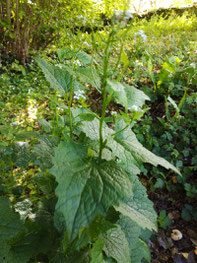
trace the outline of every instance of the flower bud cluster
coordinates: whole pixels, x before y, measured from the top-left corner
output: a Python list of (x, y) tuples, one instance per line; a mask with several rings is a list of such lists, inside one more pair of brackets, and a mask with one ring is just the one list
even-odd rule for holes
[(74, 60), (73, 63), (74, 64), (77, 66), (82, 66), (81, 62), (77, 59), (78, 60)]
[(143, 112), (143, 111), (140, 107), (136, 105), (133, 105), (127, 109), (131, 111), (131, 112), (135, 111), (136, 112)]
[(84, 90), (77, 90), (79, 91), (75, 91), (74, 94), (74, 99), (78, 100), (82, 99), (86, 99), (86, 98), (85, 94), (84, 96), (85, 92)]
[(132, 11), (130, 10), (122, 11), (124, 10), (114, 10), (114, 16), (115, 16), (117, 20), (122, 20), (120, 19), (127, 20), (132, 19), (133, 17)]
[(137, 33), (136, 31), (134, 35), (136, 39), (137, 36), (140, 36), (145, 42), (147, 40), (147, 36), (143, 30), (139, 30)]

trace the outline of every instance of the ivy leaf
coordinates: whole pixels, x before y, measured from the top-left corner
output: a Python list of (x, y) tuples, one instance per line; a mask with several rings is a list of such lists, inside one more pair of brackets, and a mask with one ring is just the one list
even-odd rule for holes
[(91, 262), (89, 263), (99, 263), (103, 262), (103, 252), (102, 252), (104, 245), (104, 240), (100, 238), (93, 244), (93, 248), (92, 248), (90, 253), (91, 257)]
[(134, 222), (127, 217), (123, 216), (121, 216), (119, 221), (118, 222), (118, 223), (123, 231), (128, 242), (130, 251), (131, 263), (141, 263), (141, 262), (143, 258), (150, 262), (150, 253), (149, 249), (147, 245), (144, 241), (140, 239), (141, 229), (138, 224)]
[(107, 256), (107, 257), (111, 257), (115, 259), (117, 262), (118, 263), (127, 263), (131, 262), (130, 256), (129, 247), (128, 243), (123, 231), (121, 230), (120, 226), (117, 226), (117, 228), (110, 229), (104, 237), (103, 235), (104, 243), (105, 241), (103, 250)]
[[(130, 128), (129, 126), (127, 129), (126, 129), (115, 137), (115, 140), (123, 146), (127, 151), (131, 152), (132, 155), (139, 164), (145, 163), (149, 163), (155, 166), (161, 165), (162, 166), (167, 169), (171, 169), (172, 170), (180, 175), (180, 172), (171, 164), (167, 161), (161, 157), (157, 156), (145, 148), (137, 139), (135, 135)], [(122, 128), (126, 126), (126, 125), (123, 120), (119, 120), (121, 121), (118, 121), (116, 127), (117, 131), (121, 130)]]
[(118, 205), (126, 196), (130, 196), (132, 186), (127, 173), (123, 170), (113, 161), (105, 162), (99, 165), (86, 159), (86, 155), (87, 151), (80, 143), (68, 142), (61, 142), (55, 152), (55, 156), (53, 160), (54, 165), (51, 171), (56, 178), (58, 185), (56, 189), (56, 193), (58, 197), (58, 201), (56, 206), (56, 210), (63, 214), (66, 222), (66, 229), (68, 236), (68, 240), (72, 241), (78, 234), (80, 229), (89, 226), (97, 215), (105, 215), (111, 205)]
[(132, 189), (134, 194), (133, 198), (128, 198), (123, 201), (126, 201), (122, 203), (118, 206), (115, 206), (115, 209), (124, 215), (129, 217), (132, 221), (136, 222), (139, 226), (143, 228), (147, 228), (150, 230), (157, 230), (157, 215), (153, 208), (153, 204), (152, 203), (148, 198), (145, 187), (140, 183), (137, 176), (131, 176), (131, 180), (133, 184), (133, 188)]
[(164, 210), (162, 210), (159, 215), (158, 220), (158, 222), (163, 229), (165, 229), (171, 224), (171, 220), (166, 213), (166, 211)]

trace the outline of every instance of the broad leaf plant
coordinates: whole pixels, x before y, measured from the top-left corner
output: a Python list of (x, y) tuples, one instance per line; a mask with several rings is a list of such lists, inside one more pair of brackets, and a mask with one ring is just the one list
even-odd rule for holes
[[(157, 218), (152, 202), (148, 199), (145, 187), (141, 183), (138, 177), (143, 163), (149, 163), (155, 166), (160, 165), (179, 174), (179, 170), (162, 158), (157, 156), (145, 148), (137, 139), (132, 129), (135, 121), (140, 119), (146, 110), (142, 106), (150, 98), (138, 89), (122, 81), (125, 68), (130, 65), (128, 57), (121, 72), (120, 65), (124, 64), (126, 53), (123, 59), (123, 41), (120, 41), (120, 52), (115, 63), (111, 63), (111, 59), (114, 55), (113, 48), (118, 39), (123, 40), (129, 29), (118, 30), (117, 26), (113, 25), (107, 36), (103, 39), (94, 34), (92, 36), (92, 54), (90, 55), (80, 50), (65, 49), (58, 52), (59, 59), (61, 64), (50, 64), (38, 57), (36, 60), (54, 91), (65, 100), (64, 116), (59, 116), (56, 111), (56, 134), (59, 138), (59, 144), (55, 147), (50, 172), (56, 179), (57, 185), (55, 192), (57, 201), (52, 221), (57, 233), (49, 237), (59, 240), (56, 243), (56, 254), (46, 262), (79, 262), (102, 263), (106, 262), (129, 263), (139, 263), (143, 260), (150, 262), (150, 253), (146, 242), (150, 236), (150, 231), (157, 230)], [(24, 231), (28, 232), (19, 217), (12, 209), (5, 198), (0, 198), (0, 206), (7, 209), (7, 215), (0, 215), (1, 219), (0, 227), (1, 235), (0, 262), (30, 262), (32, 255), (36, 256), (35, 247), (32, 251), (26, 247), (24, 257), (20, 256), (21, 250), (17, 247), (13, 247), (14, 239), (20, 237)], [(74, 92), (84, 88), (84, 84), (88, 84), (100, 92), (102, 100), (102, 109), (100, 114), (93, 112), (88, 108), (78, 107), (73, 103)], [(112, 99), (124, 109), (110, 119), (105, 116), (109, 105)], [(104, 44), (104, 52), (99, 56), (94, 55), (99, 38)], [(24, 233), (18, 246), (25, 244)], [(76, 60), (81, 62), (76, 65)], [(63, 119), (63, 125), (59, 124)], [(47, 121), (41, 121), (46, 125)]]

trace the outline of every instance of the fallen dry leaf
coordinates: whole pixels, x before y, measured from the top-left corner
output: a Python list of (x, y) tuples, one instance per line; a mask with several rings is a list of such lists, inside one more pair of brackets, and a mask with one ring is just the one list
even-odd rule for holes
[(176, 219), (176, 220), (180, 218), (180, 212), (177, 210), (173, 211), (168, 213), (168, 217), (172, 220)]
[(178, 249), (174, 247), (173, 249), (172, 247), (171, 253), (173, 256), (178, 253)]
[(197, 262), (197, 258), (194, 252), (195, 251), (190, 251), (188, 255), (188, 253), (183, 253), (175, 254), (174, 257), (174, 263), (195, 263)]
[(197, 257), (194, 252), (195, 251), (190, 251), (188, 257), (188, 263), (196, 263), (197, 261)]
[(196, 240), (192, 238), (190, 238), (191, 242), (196, 246), (197, 246), (197, 240)]
[(187, 258), (186, 260), (182, 254), (175, 254), (173, 260), (174, 258), (174, 263), (188, 263)]
[(188, 228), (187, 233), (189, 236), (189, 237), (194, 239), (197, 240), (197, 232), (191, 229), (189, 229)]
[(168, 244), (161, 238), (163, 237), (157, 237), (157, 240), (160, 246), (164, 248), (165, 250), (168, 249)]
[(172, 176), (172, 181), (175, 185), (176, 184), (178, 183), (177, 176)]

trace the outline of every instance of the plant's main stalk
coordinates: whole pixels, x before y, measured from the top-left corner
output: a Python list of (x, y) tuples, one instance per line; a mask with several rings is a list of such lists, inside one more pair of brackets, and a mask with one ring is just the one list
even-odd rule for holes
[(73, 136), (73, 132), (72, 117), (72, 113), (71, 109), (72, 105), (73, 93), (73, 76), (71, 76), (70, 85), (70, 93), (68, 106), (69, 112), (69, 118), (70, 134), (71, 139)]
[(106, 45), (104, 56), (103, 67), (103, 74), (101, 88), (103, 100), (102, 107), (102, 111), (100, 120), (99, 133), (99, 162), (101, 161), (102, 157), (102, 152), (104, 147), (103, 134), (103, 126), (106, 110), (107, 107), (109, 103), (109, 101), (107, 98), (107, 94), (106, 90), (108, 73), (108, 68), (110, 53), (110, 49), (109, 51), (111, 41), (114, 33), (113, 29), (109, 34), (108, 39)]

